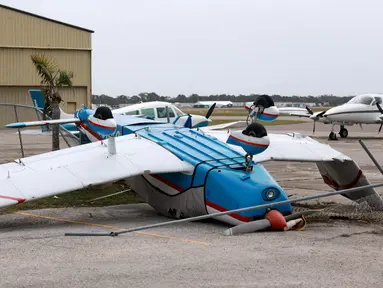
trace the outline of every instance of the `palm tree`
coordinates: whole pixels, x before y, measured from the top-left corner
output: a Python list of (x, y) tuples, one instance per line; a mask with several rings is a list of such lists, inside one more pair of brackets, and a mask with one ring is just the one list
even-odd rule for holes
[[(69, 71), (60, 70), (53, 60), (44, 54), (35, 54), (30, 57), (36, 69), (38, 74), (41, 78), (42, 92), (43, 92), (45, 101), (43, 113), (43, 119), (46, 120), (47, 114), (52, 119), (60, 119), (60, 113), (59, 104), (63, 101), (58, 90), (60, 88), (65, 86), (72, 87), (72, 80), (74, 76), (73, 72)], [(59, 133), (59, 124), (53, 124), (52, 131), (52, 150), (60, 150)]]

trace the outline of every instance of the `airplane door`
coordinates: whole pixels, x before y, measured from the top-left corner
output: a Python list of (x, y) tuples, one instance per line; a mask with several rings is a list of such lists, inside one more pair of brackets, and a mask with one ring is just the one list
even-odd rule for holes
[[(167, 122), (167, 116), (166, 107), (157, 107), (156, 109), (158, 120), (163, 122)], [(175, 114), (172, 108), (168, 106), (169, 119), (170, 123), (174, 121), (175, 119)]]
[(73, 114), (76, 110), (76, 102), (67, 102), (66, 105), (67, 103), (67, 107), (66, 111), (67, 110), (66, 112), (70, 114)]

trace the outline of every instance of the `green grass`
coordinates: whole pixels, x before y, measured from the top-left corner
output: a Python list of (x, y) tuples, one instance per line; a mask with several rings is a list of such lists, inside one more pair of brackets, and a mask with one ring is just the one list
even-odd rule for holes
[(2, 210), (2, 214), (10, 213), (22, 210), (27, 210), (49, 208), (79, 207), (98, 207), (134, 203), (140, 203), (144, 202), (142, 198), (132, 191), (90, 202), (90, 200), (110, 194), (125, 190), (129, 188), (128, 186), (121, 184), (113, 184), (107, 187), (101, 187), (103, 186), (89, 188), (63, 194), (56, 196), (59, 198), (49, 197), (29, 202), (23, 203), (19, 205), (11, 206)]
[[(270, 122), (258, 121), (264, 126), (272, 126), (281, 125), (298, 124), (305, 123), (305, 121), (299, 120), (278, 120), (277, 118), (277, 120)], [(212, 122), (209, 122), (209, 126), (221, 124), (232, 122), (235, 122), (232, 120), (212, 120)]]

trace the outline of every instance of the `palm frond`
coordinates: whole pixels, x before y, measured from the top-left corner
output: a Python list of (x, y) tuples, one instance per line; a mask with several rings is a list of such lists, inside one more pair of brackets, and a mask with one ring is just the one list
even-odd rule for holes
[(58, 76), (55, 80), (56, 87), (58, 87), (67, 86), (72, 87), (73, 84), (72, 80), (74, 76), (73, 72), (69, 71), (59, 71)]
[(30, 56), (33, 63), (36, 68), (38, 74), (41, 78), (43, 83), (47, 85), (52, 85), (54, 80), (53, 75), (55, 71), (57, 68), (55, 63), (46, 56), (48, 55), (42, 54), (34, 54)]

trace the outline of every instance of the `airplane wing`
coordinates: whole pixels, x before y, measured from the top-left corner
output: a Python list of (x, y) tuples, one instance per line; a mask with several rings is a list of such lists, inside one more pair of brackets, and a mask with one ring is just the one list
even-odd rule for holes
[[(309, 137), (299, 133), (289, 133), (285, 134), (268, 134), (270, 141), (269, 147), (263, 152), (252, 157), (255, 162), (276, 161), (288, 161), (311, 162), (318, 162), (340, 160), (338, 161), (351, 160), (352, 159), (327, 145), (321, 143)], [(201, 129), (204, 133), (216, 138), (221, 141), (226, 143), (230, 132), (226, 131), (220, 131), (208, 130), (209, 126)], [(246, 154), (242, 147), (230, 144), (227, 145), (244, 155)]]
[(66, 119), (46, 120), (37, 121), (19, 122), (11, 123), (4, 126), (6, 128), (21, 128), (37, 126), (43, 126), (53, 124), (59, 124), (76, 123), (80, 122), (80, 119), (76, 118), (66, 118)]
[(0, 165), (0, 208), (28, 201), (69, 192), (90, 186), (115, 181), (137, 175), (156, 173), (187, 172), (193, 171), (193, 166), (183, 161), (161, 146), (153, 142), (132, 134), (124, 136), (116, 137), (115, 141), (117, 153), (113, 155), (108, 153), (107, 141), (102, 141), (37, 155), (20, 159), (13, 162)]
[(208, 127), (209, 130), (218, 130), (232, 128), (236, 126), (246, 125), (246, 121), (235, 121), (233, 122), (232, 122), (220, 124), (209, 126)]
[(311, 115), (312, 114), (304, 113), (289, 113), (290, 116), (305, 117), (309, 118)]

